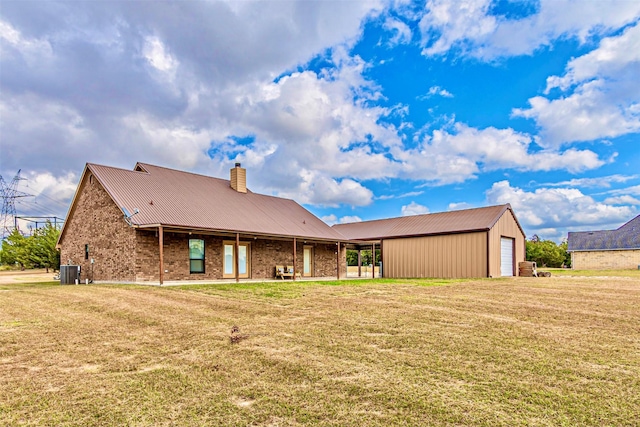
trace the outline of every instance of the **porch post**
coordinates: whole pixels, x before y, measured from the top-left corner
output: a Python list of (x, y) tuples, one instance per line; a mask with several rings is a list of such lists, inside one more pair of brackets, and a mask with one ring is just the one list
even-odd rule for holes
[(163, 226), (160, 225), (158, 228), (159, 248), (159, 281), (160, 285), (162, 285), (164, 280), (164, 268), (163, 237)]
[(373, 243), (372, 248), (372, 279), (375, 278), (375, 243)]
[[(381, 240), (380, 244), (381, 258), (381, 262), (383, 262), (383, 240)], [(379, 277), (381, 278), (385, 277), (384, 272), (384, 263), (381, 268), (381, 269)]]
[(235, 265), (235, 278), (237, 284), (239, 281), (239, 233), (236, 233), (235, 250), (235, 257), (234, 261)]
[(292, 280), (296, 281), (297, 267), (296, 263), (297, 253), (297, 241), (295, 237), (293, 239), (293, 275)]
[(336, 251), (337, 257), (336, 256), (337, 263), (337, 280), (340, 280), (340, 242), (337, 242), (337, 253)]
[(358, 277), (361, 277), (361, 250), (362, 249), (358, 248)]

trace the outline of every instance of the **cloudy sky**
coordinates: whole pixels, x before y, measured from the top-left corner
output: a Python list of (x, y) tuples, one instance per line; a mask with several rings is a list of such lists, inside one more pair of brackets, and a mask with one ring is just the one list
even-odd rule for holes
[(65, 215), (86, 161), (130, 169), (139, 161), (226, 178), (236, 160), (248, 169), (248, 185), (253, 191), (295, 199), (331, 224), (507, 203), (512, 205), (527, 234), (560, 241), (568, 231), (616, 228), (640, 213), (640, 2), (634, 0), (446, 1), (174, 1), (0, 1), (0, 173), (7, 182), (21, 169), (20, 190), (36, 196), (17, 200), (18, 215)]

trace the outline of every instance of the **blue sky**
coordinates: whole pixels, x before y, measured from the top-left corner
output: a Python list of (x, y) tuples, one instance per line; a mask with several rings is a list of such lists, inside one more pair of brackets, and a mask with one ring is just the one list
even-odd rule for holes
[(561, 241), (569, 231), (615, 228), (640, 214), (640, 1), (434, 1), (122, 2), (29, 2), (4, 0), (0, 6), (0, 173), (7, 182), (21, 168), (21, 190), (36, 196), (17, 201), (18, 214), (64, 216), (86, 161), (130, 169), (139, 161), (225, 178), (236, 160), (248, 169), (248, 185), (253, 191), (295, 199), (330, 224), (510, 203), (528, 235)]

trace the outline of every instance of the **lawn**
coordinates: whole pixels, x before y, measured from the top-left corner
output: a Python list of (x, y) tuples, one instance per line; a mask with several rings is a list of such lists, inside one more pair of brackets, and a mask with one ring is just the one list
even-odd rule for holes
[(303, 426), (388, 426), (392, 425), (561, 426), (640, 425), (640, 277), (558, 277), (546, 278), (491, 279), (470, 281), (407, 281), (369, 280), (326, 283), (278, 283), (168, 287), (31, 284), (0, 285), (0, 425), (152, 426)]

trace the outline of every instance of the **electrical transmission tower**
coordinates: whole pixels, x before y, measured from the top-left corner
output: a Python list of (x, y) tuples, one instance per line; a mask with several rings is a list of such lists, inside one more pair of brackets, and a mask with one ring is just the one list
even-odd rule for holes
[(2, 241), (17, 227), (16, 220), (16, 216), (15, 199), (23, 197), (28, 197), (32, 195), (17, 190), (17, 187), (20, 181), (26, 179), (20, 177), (20, 169), (12, 180), (8, 186), (0, 174), (0, 185), (2, 200), (2, 209), (0, 217), (2, 232)]

